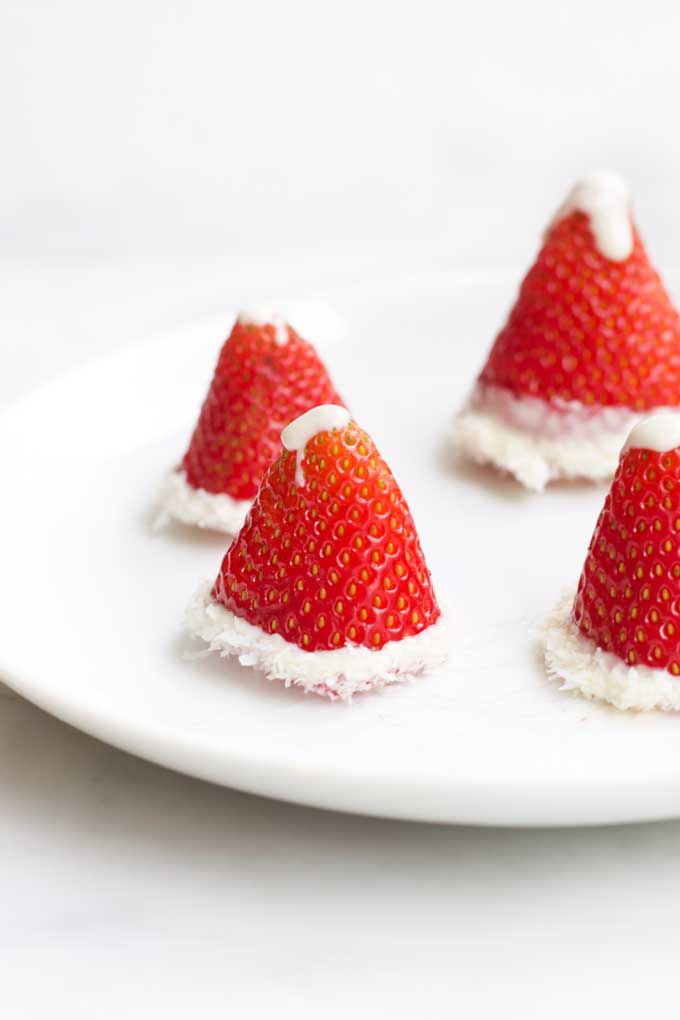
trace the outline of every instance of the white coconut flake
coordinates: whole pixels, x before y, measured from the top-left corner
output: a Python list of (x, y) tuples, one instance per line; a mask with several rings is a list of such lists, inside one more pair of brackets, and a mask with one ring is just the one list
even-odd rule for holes
[(651, 710), (656, 708), (666, 710), (680, 710), (680, 678), (675, 678), (667, 671), (642, 665), (630, 666), (613, 653), (603, 651), (581, 633), (573, 620), (572, 612), (574, 592), (563, 596), (545, 623), (544, 636), (546, 668), (549, 676), (561, 682), (561, 690), (578, 691), (590, 698), (596, 698), (613, 705), (620, 710)]
[(624, 407), (587, 407), (577, 402), (549, 403), (534, 397), (516, 397), (508, 389), (478, 384), (467, 404), (454, 420), (451, 435), (453, 445), (478, 464), (491, 464), (510, 473), (527, 488), (541, 492), (551, 480), (580, 478), (596, 481), (611, 477), (616, 472), (622, 444), (639, 415)]
[(208, 643), (210, 651), (216, 651), (222, 656), (235, 656), (242, 665), (259, 669), (270, 679), (284, 682), (285, 686), (297, 685), (306, 692), (328, 697), (332, 700), (350, 700), (354, 694), (382, 687), (392, 683), (409, 681), (443, 663), (447, 656), (448, 645), (447, 630), (443, 617), (418, 635), (387, 643), (378, 650), (352, 645), (329, 651), (306, 652), (276, 634), (269, 634), (235, 615), (210, 597), (210, 584), (201, 585), (185, 613), (186, 625), (192, 634)]
[(241, 311), (238, 316), (238, 321), (243, 324), (252, 324), (258, 326), (272, 325), (274, 327), (276, 343), (282, 346), (287, 345), (289, 338), (289, 329), (288, 325), (282, 316), (278, 313), (266, 308), (256, 308)]
[(321, 432), (342, 428), (350, 421), (350, 415), (346, 408), (339, 405), (326, 404), (317, 406), (302, 414), (284, 428), (281, 434), (281, 440), (285, 449), (296, 453), (296, 482), (298, 486), (303, 486), (305, 481), (302, 462), (306, 445), (314, 436)]
[(631, 205), (630, 197), (626, 184), (617, 176), (605, 170), (591, 174), (576, 183), (551, 222), (550, 227), (577, 209), (588, 216), (597, 249), (607, 258), (613, 261), (623, 261), (632, 253), (634, 242), (630, 209)]
[(623, 452), (633, 448), (652, 450), (661, 453), (667, 452), (680, 446), (680, 412), (664, 411), (645, 418), (635, 425), (628, 437), (623, 448)]
[(161, 512), (155, 523), (155, 527), (160, 528), (173, 519), (188, 524), (233, 535), (239, 532), (252, 505), (251, 501), (235, 499), (226, 494), (215, 494), (203, 489), (191, 486), (183, 470), (174, 470), (163, 480), (159, 496)]

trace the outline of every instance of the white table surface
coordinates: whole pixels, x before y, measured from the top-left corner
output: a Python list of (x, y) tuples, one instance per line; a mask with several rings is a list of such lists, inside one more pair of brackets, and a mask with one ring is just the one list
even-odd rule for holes
[[(440, 828), (341, 816), (279, 804), (203, 784), (135, 759), (57, 722), (0, 685), (0, 1012), (8, 1018), (269, 1017), (487, 1018), (494, 1017), (677, 1017), (677, 956), (680, 926), (680, 822), (600, 830), (516, 831)], [(0, 405), (78, 361), (149, 331), (156, 331), (248, 296), (248, 266), (158, 260), (149, 262), (2, 264), (3, 294), (0, 316)], [(328, 263), (314, 268), (317, 285), (339, 271)], [(301, 269), (296, 285), (311, 277), (309, 267)]]

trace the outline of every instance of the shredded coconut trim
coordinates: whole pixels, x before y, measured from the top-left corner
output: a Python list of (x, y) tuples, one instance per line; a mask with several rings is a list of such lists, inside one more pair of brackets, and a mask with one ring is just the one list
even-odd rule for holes
[(490, 463), (510, 473), (527, 488), (540, 492), (551, 480), (583, 478), (597, 481), (613, 476), (617, 468), (621, 448), (632, 426), (641, 417), (627, 408), (603, 408), (591, 409), (575, 403), (552, 406), (535, 397), (517, 397), (502, 388), (478, 384), (467, 404), (454, 420), (451, 437), (454, 445), (477, 463)]
[(233, 534), (239, 533), (251, 505), (251, 501), (236, 500), (226, 494), (215, 494), (190, 485), (183, 470), (175, 470), (166, 477), (162, 484), (159, 499), (161, 510), (154, 526), (160, 528), (173, 519), (202, 528)]
[(355, 694), (384, 686), (391, 683), (408, 681), (442, 663), (447, 657), (447, 628), (442, 617), (420, 634), (389, 642), (377, 651), (361, 646), (346, 646), (337, 650), (306, 652), (276, 634), (269, 634), (235, 615), (211, 598), (210, 585), (206, 583), (200, 587), (186, 610), (185, 619), (189, 632), (207, 642), (210, 651), (217, 651), (222, 656), (235, 656), (241, 664), (261, 670), (269, 679), (283, 681), (286, 687), (293, 685), (300, 686), (304, 691), (336, 699), (349, 700)]
[(561, 682), (561, 690), (579, 691), (587, 697), (600, 699), (622, 710), (650, 710), (656, 708), (667, 710), (680, 710), (680, 678), (674, 678), (667, 670), (654, 669), (644, 665), (630, 666), (613, 653), (603, 651), (581, 633), (571, 617), (575, 593), (565, 593), (545, 623), (544, 633), (546, 669), (549, 676)]

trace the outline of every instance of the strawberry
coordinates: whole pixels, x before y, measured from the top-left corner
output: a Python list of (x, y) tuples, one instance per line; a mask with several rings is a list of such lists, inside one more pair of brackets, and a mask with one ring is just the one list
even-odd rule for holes
[[(573, 620), (582, 636), (592, 640), (598, 648), (611, 653), (630, 666), (646, 666), (680, 676), (680, 447), (672, 444), (680, 443), (680, 415), (659, 414), (636, 426), (623, 452), (613, 483), (595, 528), (573, 607)], [(666, 442), (655, 441), (660, 429), (665, 429)]]
[[(478, 380), (483, 385), (503, 388), (517, 397), (534, 397), (561, 407), (572, 401), (589, 408), (618, 406), (637, 412), (680, 404), (680, 319), (632, 224), (621, 184), (605, 175), (597, 175), (578, 186), (549, 229), (536, 261), (525, 278), (507, 322), (497, 338)], [(622, 243), (606, 245), (597, 235), (604, 219), (604, 227), (624, 234)]]
[(259, 666), (270, 676), (334, 698), (413, 676), (444, 659), (445, 636), (429, 573), (409, 508), (390, 470), (367, 433), (354, 422), (344, 408), (327, 405), (308, 411), (283, 431), (284, 451), (266, 472), (242, 530), (228, 549), (212, 589), (199, 595), (187, 612), (190, 629), (224, 654), (237, 654), (243, 664)]
[(226, 495), (237, 501), (251, 501), (256, 494), (263, 474), (281, 450), (280, 433), (283, 426), (303, 412), (321, 403), (342, 403), (320, 359), (312, 346), (298, 335), (291, 327), (276, 318), (241, 315), (221, 350), (211, 386), (181, 466), (190, 487), (212, 494)]
[(507, 322), (497, 338), (469, 399), (453, 423), (452, 438), (456, 446), (476, 462), (492, 464), (514, 475), (523, 485), (540, 492), (552, 479), (588, 478), (596, 481), (615, 474), (620, 448), (633, 423), (647, 410), (680, 406), (680, 318), (648, 258), (631, 217), (629, 196), (623, 183), (610, 174), (597, 173), (577, 183), (549, 227), (538, 257), (524, 280)]
[(410, 511), (394, 477), (367, 433), (351, 420), (335, 431), (321, 430), (307, 443), (297, 472), (295, 452), (285, 451), (266, 473), (246, 524), (227, 552), (213, 590), (213, 597), (236, 615), (270, 634), (278, 634), (308, 652), (331, 650), (351, 643), (378, 650), (387, 642), (419, 634), (439, 618), (440, 613)]

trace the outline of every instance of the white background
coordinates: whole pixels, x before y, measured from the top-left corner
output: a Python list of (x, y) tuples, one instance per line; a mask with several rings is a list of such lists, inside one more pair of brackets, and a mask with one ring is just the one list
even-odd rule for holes
[[(522, 274), (541, 229), (573, 177), (598, 165), (618, 170), (632, 185), (641, 229), (661, 269), (680, 266), (680, 59), (680, 12), (674, 2), (471, 3), (153, 2), (6, 2), (0, 8), (0, 92), (3, 104), (0, 169), (0, 402), (96, 352), (258, 294), (327, 287), (398, 267), (441, 264)], [(676, 1017), (680, 824), (572, 832), (513, 832), (431, 828), (333, 816), (249, 798), (173, 775), (96, 744), (0, 689), (0, 1011), (7, 1017), (410, 1017)], [(4, 498), (18, 498), (5, 478)]]
[(504, 262), (530, 250), (538, 229), (572, 177), (590, 167), (611, 166), (631, 180), (643, 222), (660, 258), (673, 258), (680, 211), (674, 199), (680, 156), (677, 122), (680, 13), (672, 0), (548, 3), (539, 0), (401, 3), (348, 0), (338, 5), (302, 0), (236, 3), (123, 0), (110, 5), (71, 1), (6, 0), (2, 6), (0, 88), (4, 103), (0, 225), (6, 250), (16, 253), (165, 254), (245, 252), (287, 258), (300, 251), (360, 250), (368, 243), (439, 243), (466, 265), (471, 258)]

